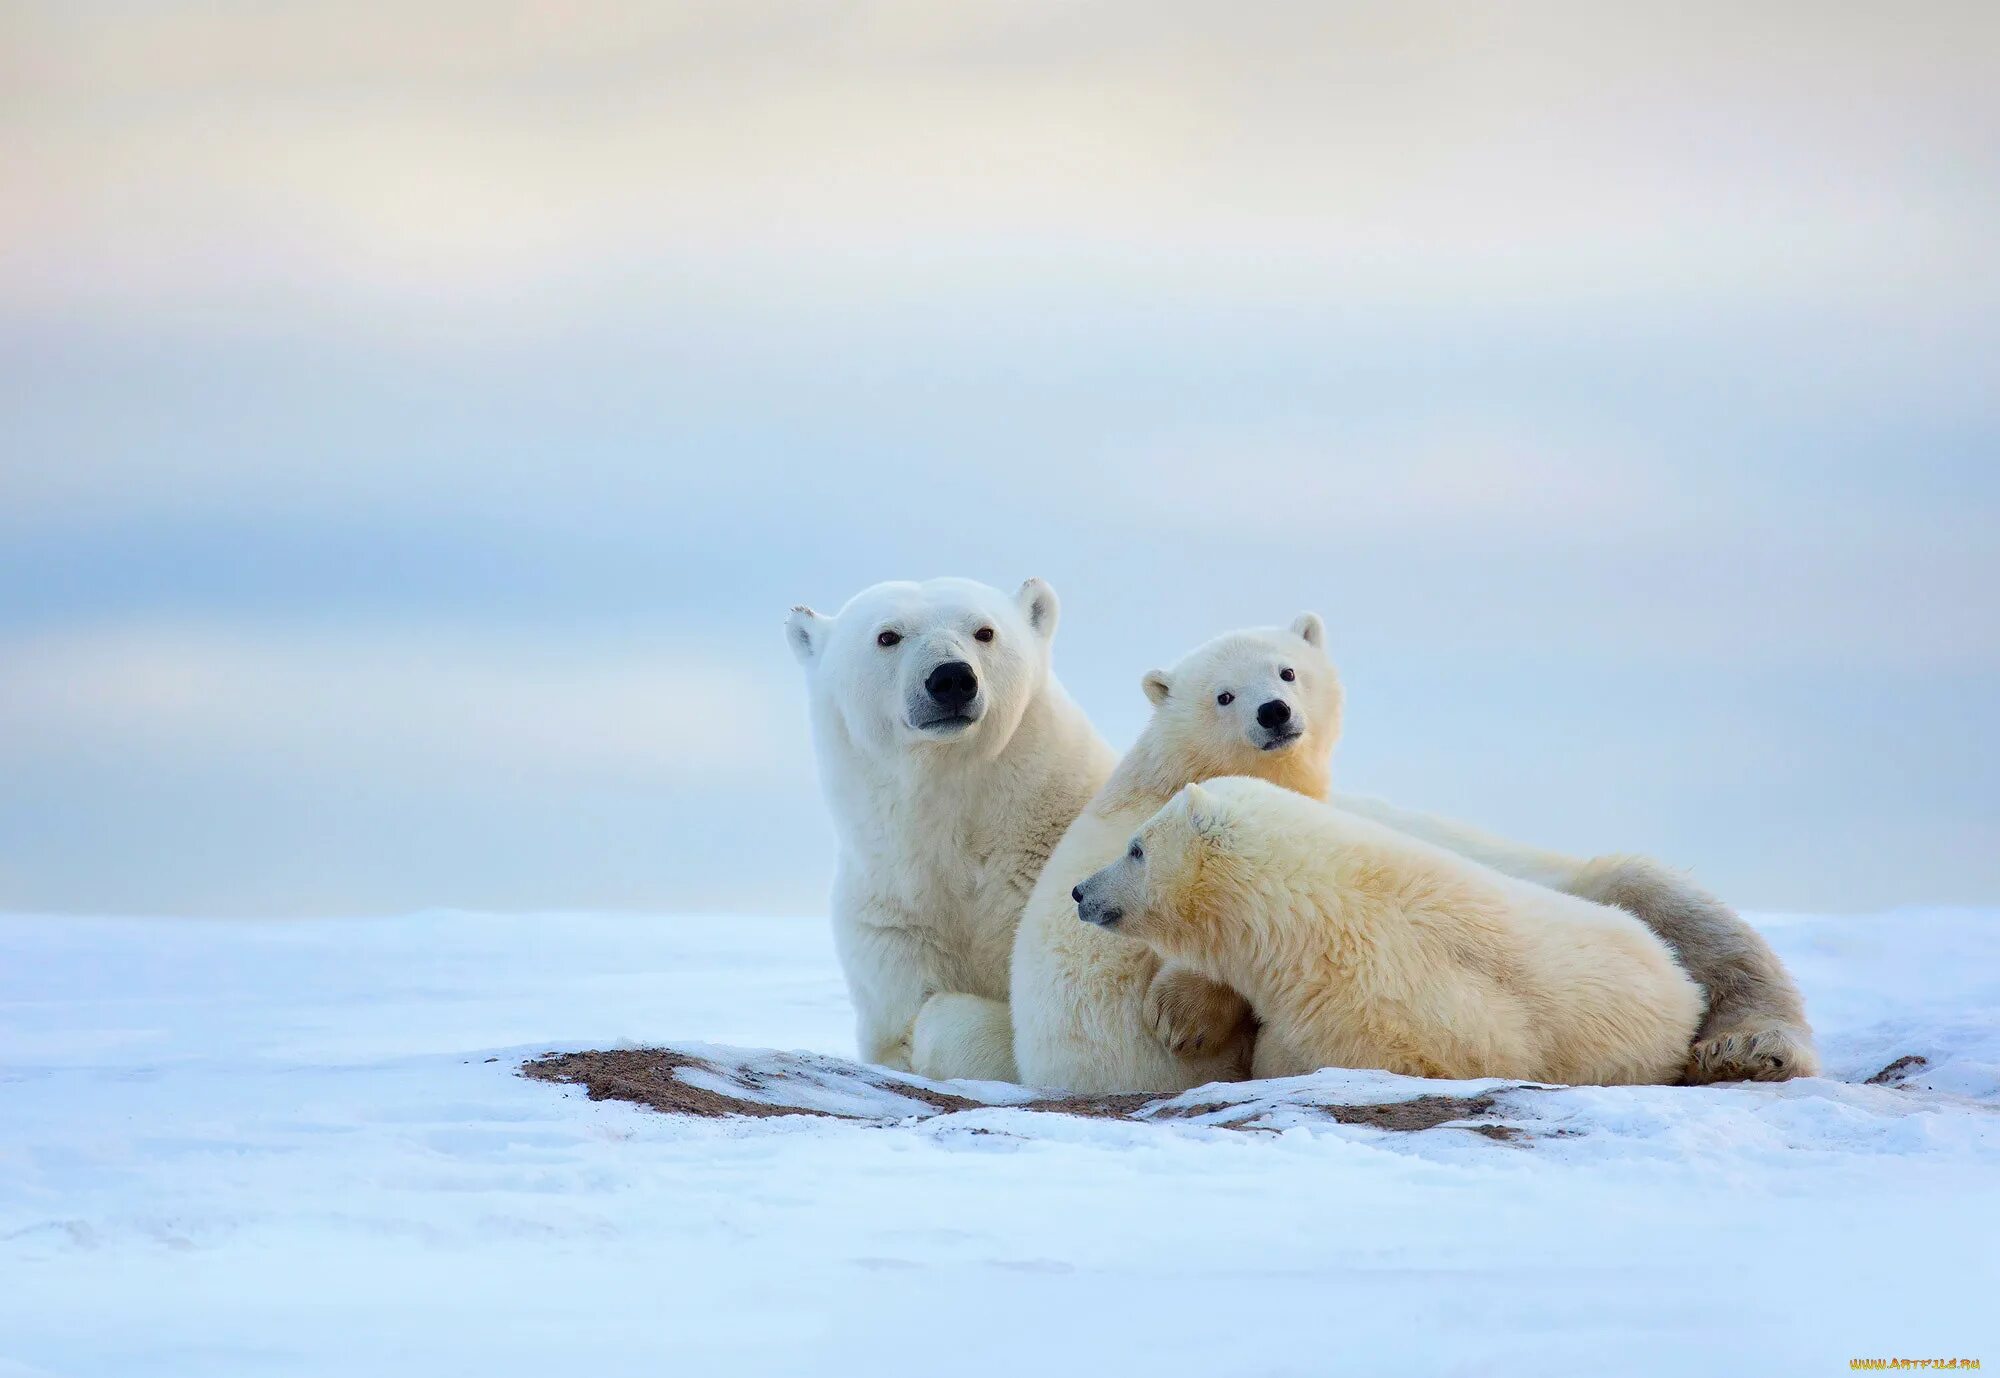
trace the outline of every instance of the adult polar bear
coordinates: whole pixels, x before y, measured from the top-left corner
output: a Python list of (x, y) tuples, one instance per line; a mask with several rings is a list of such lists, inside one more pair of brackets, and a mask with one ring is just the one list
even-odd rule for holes
[(1016, 1079), (1007, 1003), (1015, 932), (1024, 902), (1056, 843), (1114, 766), (1116, 757), (1055, 679), (1049, 658), (1060, 606), (1052, 588), (1033, 578), (1013, 598), (970, 580), (878, 584), (856, 595), (832, 618), (795, 606), (787, 623), (787, 638), (807, 672), (819, 772), (840, 845), (831, 907), (836, 943), (856, 1011), (858, 1049), (871, 1062), (941, 1078)]
[[(787, 623), (787, 639), (807, 671), (820, 772), (840, 843), (832, 910), (836, 940), (856, 1009), (859, 1050), (871, 1060), (933, 1076), (1036, 1081), (1126, 1090), (1194, 1084), (1236, 1057), (1224, 1044), (1243, 1006), (1233, 995), (1169, 970), (1147, 979), (1141, 1006), (1174, 1044), (1191, 1053), (1205, 1029), (1210, 1043), (1195, 1056), (1179, 1056), (1129, 1015), (1092, 1021), (1112, 1046), (1071, 1046), (1071, 1057), (1041, 1058), (1030, 1028), (1019, 1036), (1027, 1065), (1017, 1062), (1009, 1020), (1010, 952), (1028, 893), (1065, 831), (1110, 779), (1117, 759), (1054, 678), (1049, 661), (1058, 608), (1053, 589), (1032, 579), (1012, 599), (984, 585), (956, 579), (877, 585), (855, 596), (834, 618), (796, 607)], [(1690, 1080), (1772, 1079), (1810, 1073), (1816, 1066), (1796, 991), (1766, 944), (1728, 909), (1661, 867), (1616, 859), (1590, 862), (1512, 845), (1449, 822), (1337, 794), (1332, 801), (1515, 875), (1629, 909), (1666, 940), (1708, 995), (1708, 1012), (1688, 1063)], [(1329, 735), (1250, 757), (1259, 775), (1295, 756), (1306, 791), (1324, 795)], [(1123, 1080), (1090, 1075), (1107, 1054), (1161, 1073)], [(1188, 762), (1188, 780), (1230, 772), (1230, 761)], [(1104, 1014), (1131, 1009), (1131, 982), (1116, 982)]]

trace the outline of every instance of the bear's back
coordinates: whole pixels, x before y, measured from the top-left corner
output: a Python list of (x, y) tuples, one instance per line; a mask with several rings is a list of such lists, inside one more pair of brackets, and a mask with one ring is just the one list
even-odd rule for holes
[[(1627, 913), (1511, 877), (1365, 817), (1249, 781), (1217, 781), (1207, 787), (1226, 798), (1249, 845), (1261, 851), (1267, 886), (1282, 875), (1283, 921), (1341, 926), (1339, 948), (1353, 959), (1339, 971), (1301, 969), (1295, 982), (1334, 987), (1331, 1000), (1322, 989), (1294, 988), (1285, 1005), (1319, 1010), (1382, 1038), (1378, 1054), (1401, 1054), (1400, 1068), (1435, 1075), (1528, 1075), (1550, 1080), (1602, 1082), (1672, 1080), (1700, 1012), (1700, 995), (1659, 939)], [(1279, 1028), (1277, 1043), (1322, 1056), (1350, 1035), (1340, 1032), (1294, 1030)]]

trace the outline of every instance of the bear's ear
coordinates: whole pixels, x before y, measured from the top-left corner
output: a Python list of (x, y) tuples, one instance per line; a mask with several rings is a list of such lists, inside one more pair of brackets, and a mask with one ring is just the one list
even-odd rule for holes
[(1046, 641), (1054, 635), (1059, 613), (1059, 604), (1053, 588), (1039, 577), (1031, 577), (1022, 584), (1016, 595), (1016, 603), (1032, 628)]
[(1222, 825), (1222, 815), (1218, 800), (1198, 783), (1190, 783), (1182, 788), (1181, 799), (1191, 830), (1198, 836), (1211, 836), (1218, 832)]
[(1142, 688), (1150, 702), (1157, 707), (1166, 701), (1170, 693), (1170, 681), (1166, 671), (1156, 669), (1148, 672), (1142, 677)]
[(1324, 628), (1322, 620), (1317, 614), (1308, 612), (1299, 615), (1290, 625), (1289, 631), (1303, 639), (1316, 648), (1324, 649)]
[(824, 645), (825, 636), (833, 621), (802, 604), (791, 609), (786, 622), (786, 638), (795, 656), (802, 665), (810, 665)]

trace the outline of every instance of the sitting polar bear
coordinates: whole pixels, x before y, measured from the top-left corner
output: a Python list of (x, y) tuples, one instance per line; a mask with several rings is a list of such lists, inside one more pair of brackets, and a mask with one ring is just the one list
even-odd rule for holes
[(855, 1009), (859, 1051), (868, 1061), (937, 1078), (1015, 1079), (1007, 1005), (1011, 951), (1021, 908), (1058, 838), (1110, 772), (1116, 757), (1055, 679), (1049, 661), (1060, 605), (1042, 580), (1029, 579), (1013, 597), (969, 580), (878, 584), (856, 595), (833, 618), (796, 606), (787, 622), (787, 639), (807, 673), (820, 777), (836, 829), (839, 855), (831, 905), (836, 945)]
[(1255, 1067), (1259, 1076), (1296, 1075), (1322, 1067), (1381, 1068), (1407, 1075), (1461, 1079), (1495, 1076), (1578, 1085), (1679, 1082), (1704, 999), (1665, 944), (1629, 913), (1508, 876), (1421, 840), (1257, 779), (1226, 778), (1184, 788), (1139, 828), (1122, 855), (1074, 887), (1077, 916), (1244, 994), (1262, 1022)]

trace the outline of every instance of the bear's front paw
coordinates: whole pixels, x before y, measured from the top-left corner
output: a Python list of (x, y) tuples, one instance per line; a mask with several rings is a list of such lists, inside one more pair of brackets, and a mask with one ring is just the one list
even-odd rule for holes
[(1233, 990), (1186, 968), (1166, 966), (1156, 973), (1147, 989), (1142, 1013), (1146, 1023), (1160, 1042), (1180, 1058), (1219, 1056), (1234, 1049), (1247, 1050), (1257, 1028), (1249, 1003)]
[(1740, 1028), (1721, 1032), (1697, 1040), (1691, 1047), (1684, 1077), (1689, 1085), (1737, 1081), (1780, 1081), (1819, 1073), (1819, 1060), (1808, 1035), (1789, 1026), (1776, 1025), (1759, 1028)]

